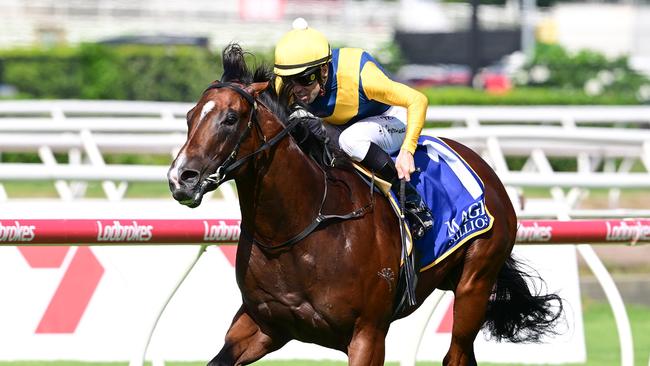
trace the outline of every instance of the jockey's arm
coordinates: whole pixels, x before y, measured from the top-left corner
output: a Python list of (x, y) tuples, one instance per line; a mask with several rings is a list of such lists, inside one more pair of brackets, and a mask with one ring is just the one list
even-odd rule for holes
[(405, 139), (401, 148), (413, 154), (417, 146), (417, 142), (424, 124), (428, 102), (427, 97), (420, 92), (401, 83), (396, 82), (387, 77), (373, 62), (367, 62), (364, 66), (361, 72), (361, 80), (364, 91), (368, 98), (393, 106), (399, 106), (407, 108), (407, 127)]

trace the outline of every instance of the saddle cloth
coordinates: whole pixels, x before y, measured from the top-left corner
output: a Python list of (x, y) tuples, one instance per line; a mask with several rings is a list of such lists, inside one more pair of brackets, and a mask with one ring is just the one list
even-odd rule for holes
[[(415, 242), (419, 260), (417, 265), (421, 272), (431, 268), (471, 239), (490, 230), (494, 220), (487, 208), (484, 201), (484, 186), (481, 180), (468, 164), (449, 146), (439, 138), (421, 135), (414, 156), (415, 164), (419, 171), (411, 174), (411, 182), (416, 188), (433, 214), (434, 222), (433, 228), (427, 232), (425, 236)], [(397, 199), (393, 192), (393, 200)]]

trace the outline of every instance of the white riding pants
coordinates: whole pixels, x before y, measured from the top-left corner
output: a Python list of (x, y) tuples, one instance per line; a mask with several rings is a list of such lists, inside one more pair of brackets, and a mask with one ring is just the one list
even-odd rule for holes
[(370, 146), (371, 142), (376, 144), (387, 153), (392, 154), (400, 149), (405, 137), (406, 131), (406, 108), (391, 106), (387, 111), (380, 115), (370, 117), (357, 121), (342, 131), (339, 137), (339, 144), (342, 150), (350, 156), (355, 161), (360, 161), (365, 158)]

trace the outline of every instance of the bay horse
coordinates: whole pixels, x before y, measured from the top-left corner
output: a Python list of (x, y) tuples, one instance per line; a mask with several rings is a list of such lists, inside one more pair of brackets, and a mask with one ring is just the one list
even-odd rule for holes
[[(221, 80), (210, 85), (187, 115), (188, 137), (169, 169), (168, 180), (174, 199), (190, 207), (199, 206), (204, 193), (232, 178), (236, 184), (241, 212), (241, 232), (236, 255), (236, 277), (243, 302), (226, 334), (224, 346), (208, 365), (242, 365), (252, 363), (294, 339), (342, 351), (348, 355), (350, 365), (382, 365), (385, 357), (385, 338), (392, 321), (410, 314), (418, 305), (404, 308), (395, 315), (401, 247), (398, 219), (383, 196), (371, 190), (352, 169), (324, 167), (303, 150), (290, 132), (296, 127), (287, 122), (286, 109), (269, 86), (272, 75), (263, 65), (252, 74), (246, 65), (243, 52), (238, 45), (231, 45), (223, 51), (224, 73)], [(542, 335), (554, 332), (553, 326), (562, 311), (558, 295), (531, 293), (525, 279), (530, 276), (520, 270), (510, 254), (516, 237), (517, 223), (514, 210), (503, 186), (491, 168), (474, 152), (457, 142), (444, 140), (462, 156), (484, 182), (486, 204), (495, 219), (492, 229), (467, 243), (432, 268), (418, 274), (416, 298), (419, 305), (435, 288), (454, 291), (455, 297), (451, 343), (443, 365), (476, 365), (473, 343), (482, 326), (498, 340), (505, 339), (516, 342), (538, 341)]]

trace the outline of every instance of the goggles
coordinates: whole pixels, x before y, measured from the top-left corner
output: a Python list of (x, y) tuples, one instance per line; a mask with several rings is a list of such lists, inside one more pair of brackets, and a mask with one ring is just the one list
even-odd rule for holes
[(290, 77), (286, 77), (287, 81), (291, 83), (296, 84), (305, 87), (313, 85), (314, 83), (318, 81), (317, 74), (319, 67), (310, 70), (304, 74)]

